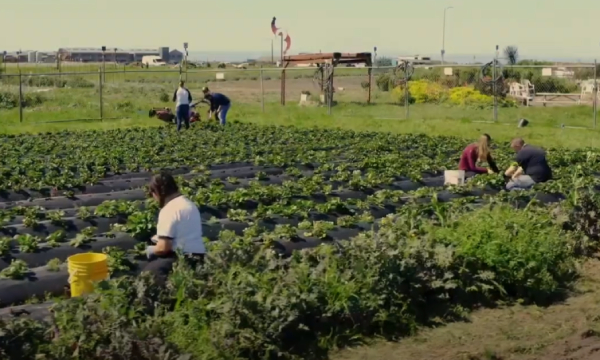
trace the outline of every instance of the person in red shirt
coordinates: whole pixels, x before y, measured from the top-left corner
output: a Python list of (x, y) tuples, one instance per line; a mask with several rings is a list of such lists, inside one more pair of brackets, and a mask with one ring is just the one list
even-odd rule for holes
[[(476, 174), (494, 173), (498, 173), (499, 170), (491, 155), (490, 149), (491, 137), (487, 134), (483, 134), (479, 139), (477, 143), (470, 144), (462, 152), (459, 163), (459, 170), (463, 170), (466, 172), (472, 172)], [(476, 162), (487, 162), (489, 168), (478, 167)]]

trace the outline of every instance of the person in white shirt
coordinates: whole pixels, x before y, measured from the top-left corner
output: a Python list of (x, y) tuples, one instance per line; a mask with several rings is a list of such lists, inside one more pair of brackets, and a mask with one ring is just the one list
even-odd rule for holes
[(198, 207), (184, 196), (179, 193), (179, 189), (173, 176), (167, 173), (161, 173), (152, 178), (149, 186), (151, 194), (158, 203), (161, 209), (159, 214), (157, 226), (157, 233), (152, 240), (156, 245), (147, 247), (147, 256), (152, 261), (142, 270), (151, 272), (161, 277), (165, 277), (172, 269), (173, 265), (177, 259), (177, 251), (182, 252), (190, 265), (194, 267), (203, 261), (206, 251), (203, 239), (201, 217)]
[(190, 126), (190, 106), (192, 102), (192, 97), (190, 92), (184, 85), (184, 81), (180, 81), (178, 89), (175, 92), (173, 96), (173, 100), (176, 104), (177, 131), (180, 131), (182, 124), (185, 124), (187, 130)]

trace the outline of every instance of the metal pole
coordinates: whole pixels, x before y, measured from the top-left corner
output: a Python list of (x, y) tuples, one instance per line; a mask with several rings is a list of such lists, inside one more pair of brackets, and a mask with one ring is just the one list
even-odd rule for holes
[(448, 7), (444, 9), (443, 22), (443, 31), (442, 48), (441, 52), (442, 62), (442, 66), (445, 62), (444, 60), (445, 52), (445, 39), (446, 21), (446, 14), (447, 10), (454, 8), (452, 7)]
[(496, 78), (497, 72), (497, 65), (499, 64), (498, 59), (498, 50), (499, 46), (497, 44), (496, 47), (496, 51), (494, 59), (493, 68), (493, 80), (494, 102), (494, 121), (498, 121), (498, 99), (497, 94), (498, 90)]
[(102, 74), (103, 72), (102, 78), (102, 82), (105, 82), (105, 51), (103, 51), (102, 54)]
[(596, 128), (597, 124), (597, 114), (598, 110), (597, 106), (598, 94), (597, 73), (598, 66), (597, 64), (597, 60), (595, 60), (594, 63), (594, 84), (593, 97), (594, 95), (593, 102), (593, 113), (594, 111), (593, 118), (594, 123), (593, 125), (594, 129)]
[(333, 64), (329, 64), (328, 79), (328, 115), (331, 115), (332, 110), (333, 90), (333, 80), (334, 68)]
[(102, 69), (99, 69), (99, 90), (100, 110), (100, 118), (102, 121), (103, 117), (103, 85), (102, 87), (103, 81), (103, 74)]
[(409, 95), (410, 97), (409, 88), (408, 67), (408, 64), (406, 64), (405, 77), (405, 117), (408, 121), (409, 117)]
[(19, 70), (19, 117), (21, 124), (23, 121), (23, 101), (22, 82), (22, 75), (20, 69)]
[(368, 70), (369, 81), (368, 88), (368, 93), (367, 104), (370, 104), (371, 102), (372, 83), (372, 65), (370, 66)]
[(260, 67), (260, 78), (261, 96), (261, 104), (262, 112), (265, 112), (264, 92), (264, 81), (262, 65)]

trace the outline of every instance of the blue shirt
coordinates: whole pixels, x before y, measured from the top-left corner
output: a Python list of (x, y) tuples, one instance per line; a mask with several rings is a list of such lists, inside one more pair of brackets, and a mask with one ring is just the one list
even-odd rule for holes
[(206, 94), (205, 99), (209, 100), (211, 104), (211, 109), (216, 109), (221, 106), (226, 106), (230, 104), (230, 99), (224, 95), (219, 93), (214, 93), (210, 94)]

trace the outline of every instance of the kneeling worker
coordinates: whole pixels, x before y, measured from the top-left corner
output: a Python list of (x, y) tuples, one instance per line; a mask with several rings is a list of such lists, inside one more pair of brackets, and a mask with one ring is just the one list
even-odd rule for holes
[(515, 162), (510, 168), (506, 170), (505, 175), (511, 178), (506, 186), (506, 190), (528, 189), (532, 187), (537, 183), (545, 182), (552, 179), (552, 172), (546, 158), (546, 154), (544, 150), (540, 148), (526, 144), (522, 138), (514, 138), (511, 143), (511, 147), (516, 153)]
[(177, 259), (177, 250), (181, 251), (186, 262), (193, 267), (202, 262), (206, 251), (202, 236), (202, 221), (200, 213), (196, 205), (180, 193), (175, 180), (171, 174), (161, 173), (152, 178), (149, 186), (152, 196), (158, 203), (160, 207), (157, 226), (157, 235), (152, 239), (155, 245), (147, 247), (147, 254), (150, 261), (143, 270), (152, 272), (163, 282)]

